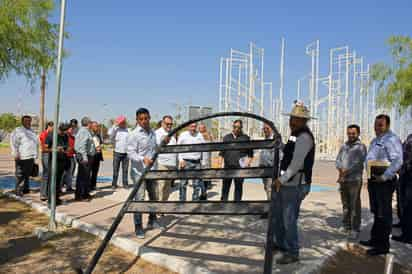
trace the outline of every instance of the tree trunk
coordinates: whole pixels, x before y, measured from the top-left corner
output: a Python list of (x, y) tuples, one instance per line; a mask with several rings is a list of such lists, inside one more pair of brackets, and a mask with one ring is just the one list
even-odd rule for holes
[(43, 131), (45, 128), (45, 98), (46, 80), (46, 74), (45, 69), (43, 69), (41, 77), (40, 97), (40, 110), (39, 132)]

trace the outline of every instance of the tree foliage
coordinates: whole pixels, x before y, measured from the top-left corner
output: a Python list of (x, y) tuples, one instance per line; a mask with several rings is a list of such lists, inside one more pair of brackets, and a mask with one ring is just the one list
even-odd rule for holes
[(19, 122), (17, 118), (14, 114), (10, 113), (4, 113), (0, 115), (0, 130), (2, 130), (6, 132), (10, 132), (16, 128), (19, 124)]
[(405, 111), (408, 107), (412, 105), (412, 38), (408, 36), (391, 36), (387, 42), (390, 48), (392, 60), (391, 64), (379, 63), (372, 66), (371, 72), (371, 76), (373, 80), (377, 81), (378, 85), (378, 93), (377, 102), (379, 106), (389, 109), (396, 106), (401, 113)]
[(54, 0), (0, 0), (0, 80), (4, 80), (12, 73), (23, 76), (32, 83), (40, 75), (42, 70), (48, 71), (54, 67), (57, 53), (58, 35), (58, 24), (50, 23), (50, 16), (54, 9)]

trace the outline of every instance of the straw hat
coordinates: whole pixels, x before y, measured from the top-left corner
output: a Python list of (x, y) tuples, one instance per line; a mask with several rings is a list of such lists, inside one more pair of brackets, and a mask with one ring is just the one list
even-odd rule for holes
[(303, 102), (301, 102), (295, 101), (291, 113), (284, 113), (283, 115), (301, 118), (308, 119), (317, 119), (311, 116), (310, 117), (310, 112), (308, 108), (305, 106)]

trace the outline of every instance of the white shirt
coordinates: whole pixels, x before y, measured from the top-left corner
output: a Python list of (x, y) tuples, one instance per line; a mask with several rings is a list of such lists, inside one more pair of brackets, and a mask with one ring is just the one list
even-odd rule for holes
[(35, 133), (32, 129), (28, 129), (24, 127), (18, 127), (12, 132), (10, 140), (12, 156), (18, 157), (22, 160), (33, 159), (37, 158), (38, 144), (38, 139)]
[[(159, 154), (157, 160), (158, 164), (165, 166), (169, 166), (174, 167), (176, 166), (176, 160), (177, 156), (174, 152), (169, 154)], [(168, 134), (168, 132), (162, 127), (161, 127), (155, 131), (157, 145), (159, 145)], [(169, 143), (166, 145), (176, 145), (176, 141), (175, 137), (171, 137)]]
[[(138, 126), (130, 133), (128, 140), (128, 147), (127, 154), (128, 152), (128, 157), (131, 161), (132, 170), (133, 176), (135, 175), (140, 176), (142, 172), (145, 167), (144, 162), (144, 157), (153, 158), (155, 152), (156, 146), (156, 137), (154, 131), (150, 130), (149, 132), (145, 130), (142, 127)], [(157, 169), (154, 164), (151, 169)]]
[(110, 139), (114, 147), (114, 151), (118, 153), (127, 153), (127, 148), (128, 142), (129, 132), (127, 128), (121, 128), (117, 126), (113, 126), (113, 127), (109, 129), (109, 133)]
[[(205, 142), (202, 135), (198, 132), (196, 132), (193, 136), (189, 131), (185, 131), (178, 137), (178, 141), (177, 143), (178, 145), (182, 144), (196, 144), (205, 143)], [(202, 156), (202, 152), (191, 152), (189, 153), (180, 153), (178, 156), (179, 161), (186, 159), (193, 160), (200, 160)]]

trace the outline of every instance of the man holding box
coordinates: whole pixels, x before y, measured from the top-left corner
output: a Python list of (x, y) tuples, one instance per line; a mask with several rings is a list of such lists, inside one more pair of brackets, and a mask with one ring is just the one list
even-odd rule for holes
[(390, 116), (383, 114), (376, 116), (375, 123), (375, 128), (376, 138), (372, 139), (366, 159), (368, 171), (368, 188), (370, 203), (370, 209), (374, 216), (374, 221), (370, 235), (370, 240), (359, 242), (363, 245), (371, 247), (367, 252), (368, 255), (374, 256), (388, 253), (390, 248), (389, 237), (392, 225), (392, 195), (397, 179), (397, 173), (401, 167), (403, 162), (402, 149), (402, 145), (400, 139), (390, 129)]

